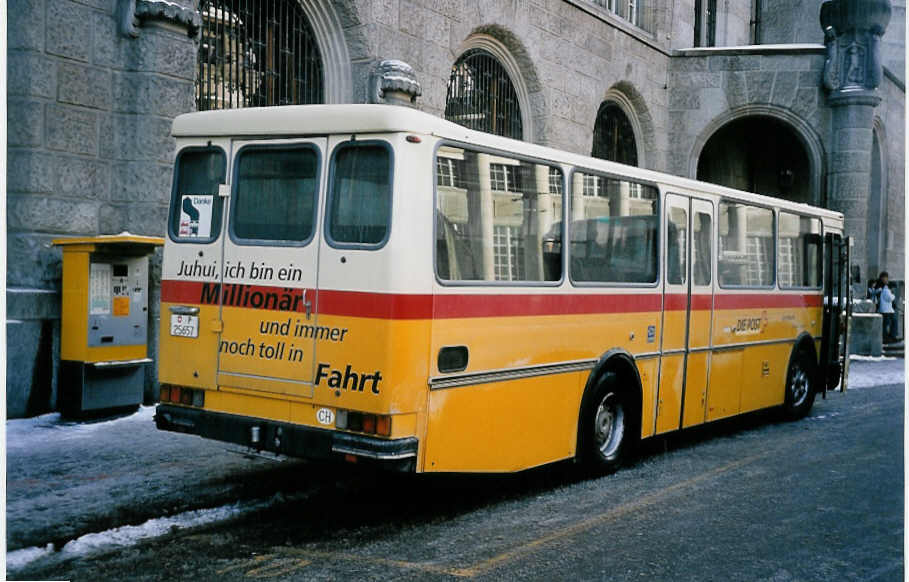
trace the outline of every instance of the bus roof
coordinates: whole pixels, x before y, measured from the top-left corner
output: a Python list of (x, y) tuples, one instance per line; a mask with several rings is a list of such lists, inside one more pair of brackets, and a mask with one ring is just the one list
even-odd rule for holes
[(497, 149), (516, 154), (624, 176), (641, 181), (755, 203), (776, 206), (786, 210), (812, 214), (842, 222), (844, 217), (841, 213), (805, 204), (797, 203), (651, 170), (620, 164), (469, 129), (433, 115), (408, 107), (375, 104), (340, 104), (336, 105), (300, 105), (216, 110), (183, 114), (174, 119), (172, 133), (176, 137), (256, 137), (277, 138), (298, 136), (337, 135), (404, 132), (431, 135), (468, 144)]

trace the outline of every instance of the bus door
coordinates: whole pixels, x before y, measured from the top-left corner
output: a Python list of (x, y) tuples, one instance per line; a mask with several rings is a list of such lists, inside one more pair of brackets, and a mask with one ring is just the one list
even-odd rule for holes
[(223, 238), (220, 296), (222, 328), (219, 344), (218, 385), (312, 398), (316, 340), (319, 231), (319, 201), (324, 188), (326, 139), (234, 142), (234, 158), (227, 224)]
[(714, 251), (712, 247), (714, 218), (713, 203), (704, 200), (692, 199), (690, 221), (690, 270), (691, 292), (687, 348), (686, 380), (683, 396), (683, 405), (682, 428), (704, 423), (706, 416), (706, 402), (712, 341), (713, 293), (713, 255)]
[(713, 295), (711, 234), (713, 226), (713, 208), (710, 202), (667, 193), (665, 206), (664, 269), (663, 331), (656, 427), (657, 434), (704, 422), (710, 349)]
[(824, 245), (824, 289), (822, 335), (820, 361), (821, 389), (824, 394), (838, 386), (840, 391), (845, 391), (848, 381), (848, 328), (852, 304), (850, 274), (850, 253), (852, 241), (849, 237), (844, 238), (835, 233), (826, 233)]

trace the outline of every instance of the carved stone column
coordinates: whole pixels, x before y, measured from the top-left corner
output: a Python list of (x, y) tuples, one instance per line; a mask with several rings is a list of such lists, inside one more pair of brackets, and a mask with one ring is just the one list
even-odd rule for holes
[[(844, 213), (846, 234), (855, 237), (854, 257), (863, 262), (866, 256), (867, 236), (869, 230), (867, 213), (870, 187), (873, 112), (881, 99), (876, 90), (881, 80), (882, 72), (880, 41), (889, 22), (891, 11), (890, 0), (827, 0), (821, 5), (820, 20), (825, 36), (827, 55), (823, 78), (824, 87), (829, 91), (828, 102), (832, 108), (831, 144), (828, 177), (828, 207)], [(863, 268), (862, 276), (867, 278), (868, 274)]]

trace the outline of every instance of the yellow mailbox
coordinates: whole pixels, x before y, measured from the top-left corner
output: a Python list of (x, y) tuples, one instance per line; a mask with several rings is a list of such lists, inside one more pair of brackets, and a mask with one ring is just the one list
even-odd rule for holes
[(163, 238), (123, 234), (57, 239), (52, 241), (63, 248), (62, 312), (58, 406), (65, 415), (79, 415), (87, 412), (138, 406), (142, 402), (146, 364), (150, 363), (147, 352), (149, 294), (148, 257), (157, 246), (163, 245)]

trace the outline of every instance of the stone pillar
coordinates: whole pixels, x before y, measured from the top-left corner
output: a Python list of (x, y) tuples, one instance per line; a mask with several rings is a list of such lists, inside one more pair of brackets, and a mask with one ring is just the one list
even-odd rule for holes
[[(110, 234), (128, 230), (138, 234), (161, 235), (165, 230), (174, 148), (169, 129), (174, 116), (192, 110), (196, 49), (194, 38), (201, 22), (192, 0), (10, 0), (8, 14), (8, 102), (7, 226), (7, 413), (10, 418), (43, 413), (57, 406), (61, 258), (49, 241), (62, 236)], [(155, 350), (157, 328), (153, 312), (149, 343)], [(158, 290), (155, 265), (153, 261), (152, 293)]]
[[(113, 162), (111, 204), (101, 218), (101, 232), (117, 232), (127, 230), (135, 234), (164, 236), (172, 180), (175, 142), (170, 133), (173, 117), (195, 110), (194, 88), (198, 47), (196, 40), (201, 24), (201, 17), (191, 0), (118, 0), (119, 33), (131, 47), (124, 71), (115, 74), (114, 87), (117, 115), (101, 127), (103, 147), (108, 147), (107, 155)], [(150, 258), (148, 349), (153, 364), (146, 366), (145, 403), (150, 404), (158, 400), (157, 354), (160, 325), (160, 276), (161, 250)]]
[[(867, 254), (868, 217), (867, 213), (871, 182), (872, 121), (874, 109), (882, 100), (876, 91), (881, 79), (882, 73), (880, 41), (889, 21), (891, 11), (890, 0), (828, 0), (821, 5), (820, 20), (825, 36), (827, 58), (824, 68), (823, 81), (832, 111), (831, 146), (828, 176), (828, 207), (844, 213), (846, 234), (855, 238), (853, 254), (857, 262), (863, 263)], [(868, 279), (867, 265), (862, 265), (862, 277)]]

